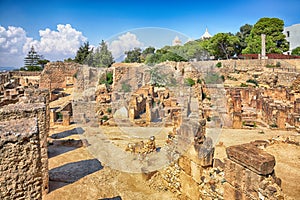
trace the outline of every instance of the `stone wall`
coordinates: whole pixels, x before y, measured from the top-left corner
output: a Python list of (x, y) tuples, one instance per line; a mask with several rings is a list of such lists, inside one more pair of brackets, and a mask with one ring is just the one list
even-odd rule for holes
[(52, 62), (46, 64), (40, 78), (40, 83), (39, 87), (49, 89), (50, 91), (57, 88), (66, 88), (68, 84), (74, 84), (75, 78), (76, 78), (76, 74), (78, 69), (81, 65), (71, 62)]
[(42, 199), (42, 193), (44, 189), (42, 164), (41, 161), (41, 157), (39, 133), (37, 118), (27, 118), (18, 120), (4, 121), (0, 122), (0, 153), (1, 157), (0, 162), (0, 199), (6, 200), (17, 199)]
[(40, 156), (40, 161), (42, 164), (41, 168), (42, 178), (42, 190), (45, 195), (48, 191), (48, 166), (47, 143), (47, 139), (49, 127), (49, 111), (47, 110), (47, 106), (43, 103), (31, 103), (27, 104), (23, 103), (18, 103), (20, 104), (13, 104), (5, 106), (0, 109), (0, 121), (12, 121), (20, 119), (34, 118), (38, 118), (37, 119), (39, 138), (39, 149), (41, 157)]

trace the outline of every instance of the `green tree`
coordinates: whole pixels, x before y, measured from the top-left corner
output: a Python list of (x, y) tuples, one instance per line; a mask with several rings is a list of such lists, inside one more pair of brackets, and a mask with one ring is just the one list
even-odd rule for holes
[(93, 66), (98, 67), (109, 67), (113, 64), (114, 60), (111, 51), (109, 51), (106, 43), (102, 40), (99, 47), (97, 48), (95, 53), (93, 55), (89, 56), (88, 57), (88, 61), (93, 60)]
[(84, 61), (85, 63), (86, 59), (90, 53), (91, 54), (93, 51), (93, 49), (90, 49), (90, 47), (89, 42), (86, 42), (82, 45), (81, 45), (77, 51), (76, 55), (74, 60), (76, 63), (85, 64)]
[(26, 57), (24, 59), (24, 67), (23, 67), (19, 70), (34, 71), (41, 71), (46, 63), (50, 61), (45, 59), (44, 59), (42, 55), (37, 54), (33, 46), (32, 46)]
[(259, 54), (261, 51), (261, 34), (265, 34), (266, 36), (266, 53), (282, 53), (288, 50), (288, 43), (285, 38), (285, 35), (283, 34), (284, 24), (283, 20), (276, 18), (262, 18), (258, 20), (258, 21), (253, 27), (251, 30), (250, 35), (246, 38), (247, 46), (242, 52), (242, 53), (247, 54)]
[(239, 53), (241, 53), (241, 51), (247, 47), (247, 44), (246, 39), (250, 34), (253, 27), (252, 25), (246, 24), (240, 27), (240, 31), (236, 33), (236, 35), (239, 39), (240, 40), (240, 44)]
[(141, 63), (141, 49), (139, 48), (134, 48), (133, 50), (127, 51), (125, 52), (126, 56), (125, 60), (123, 61), (126, 63)]
[(32, 46), (26, 57), (24, 59), (24, 66), (27, 70), (28, 68), (29, 67), (35, 67), (39, 66), (40, 55), (38, 55), (33, 46)]
[(293, 55), (300, 56), (300, 47), (296, 47), (296, 48), (292, 50), (291, 54)]
[(238, 53), (238, 49), (240, 44), (239, 38), (238, 37), (233, 35), (230, 33), (219, 33), (210, 38), (209, 42), (209, 49), (212, 54), (213, 55), (217, 58), (221, 58), (221, 59), (225, 58), (228, 59), (232, 56)]

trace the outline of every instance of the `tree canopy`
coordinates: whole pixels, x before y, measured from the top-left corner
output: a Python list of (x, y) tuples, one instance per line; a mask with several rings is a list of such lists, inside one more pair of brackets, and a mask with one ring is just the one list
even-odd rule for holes
[(291, 54), (293, 55), (300, 56), (300, 47), (296, 47), (296, 48), (292, 50)]
[(219, 33), (215, 35), (209, 40), (209, 45), (208, 47), (211, 53), (217, 58), (221, 58), (221, 59), (225, 58), (228, 59), (236, 54), (238, 54), (240, 42), (238, 37), (230, 33)]
[(242, 52), (242, 53), (247, 54), (257, 54), (261, 52), (261, 34), (265, 34), (266, 36), (266, 53), (282, 53), (288, 50), (288, 43), (286, 39), (285, 40), (285, 35), (283, 34), (284, 24), (283, 20), (276, 18), (262, 18), (258, 20), (258, 21), (253, 27), (251, 30), (250, 35), (246, 38), (247, 46)]

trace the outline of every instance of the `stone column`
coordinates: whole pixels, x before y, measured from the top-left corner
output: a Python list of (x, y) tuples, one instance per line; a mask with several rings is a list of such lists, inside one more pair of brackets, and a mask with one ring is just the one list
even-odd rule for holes
[(265, 34), (261, 34), (261, 59), (266, 59), (266, 50), (265, 41), (266, 35)]
[(70, 112), (68, 111), (63, 111), (61, 112), (63, 116), (63, 120), (62, 125), (65, 126), (69, 126), (70, 124)]

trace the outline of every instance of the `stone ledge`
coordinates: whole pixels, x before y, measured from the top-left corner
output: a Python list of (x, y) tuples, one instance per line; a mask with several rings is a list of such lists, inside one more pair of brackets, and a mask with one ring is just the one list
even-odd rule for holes
[(7, 143), (15, 143), (15, 142), (30, 138), (33, 134), (37, 134), (38, 133), (37, 120), (36, 118), (22, 118), (24, 119), (6, 121), (0, 122), (0, 147)]
[(244, 144), (240, 145), (233, 146), (226, 148), (227, 157), (231, 160), (249, 169), (258, 174), (264, 175), (271, 174), (273, 171), (275, 164), (275, 157), (272, 155), (258, 148), (252, 144)]

